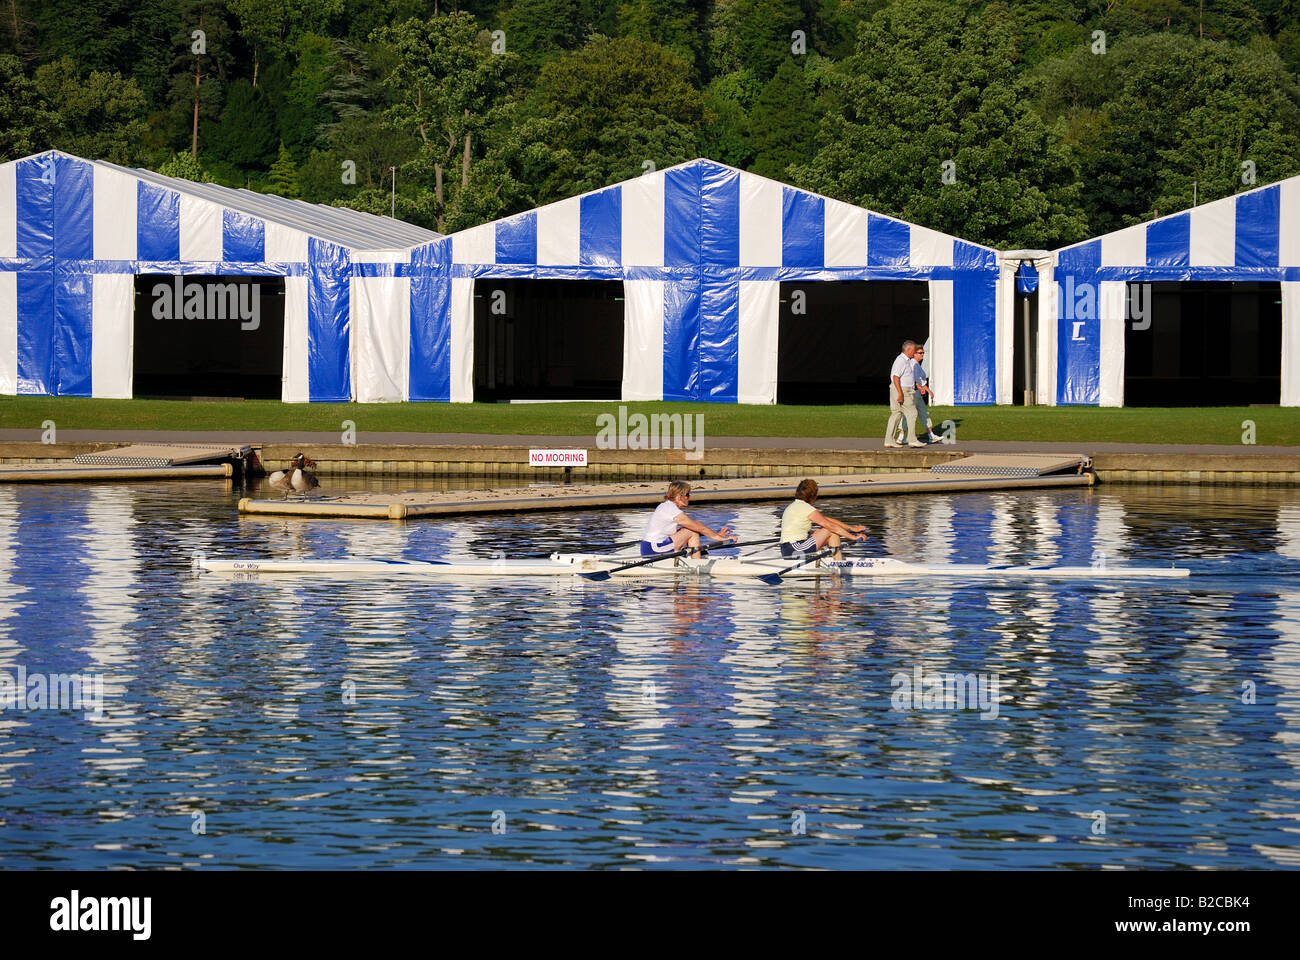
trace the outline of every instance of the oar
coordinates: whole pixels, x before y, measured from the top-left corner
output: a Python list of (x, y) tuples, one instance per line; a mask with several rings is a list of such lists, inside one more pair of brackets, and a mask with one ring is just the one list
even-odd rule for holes
[[(678, 557), (693, 552), (697, 548), (685, 547), (680, 550), (654, 556), (606, 570), (580, 574), (583, 578), (594, 581), (601, 581), (608, 580), (613, 573)], [(752, 541), (741, 543), (732, 543), (728, 541), (714, 541), (700, 544), (700, 549), (720, 549), (747, 546), (766, 541)]]
[(799, 562), (775, 572), (758, 577), (757, 579), (770, 585), (777, 585), (781, 583), (784, 575), (834, 553), (834, 549), (824, 549), (805, 558)]

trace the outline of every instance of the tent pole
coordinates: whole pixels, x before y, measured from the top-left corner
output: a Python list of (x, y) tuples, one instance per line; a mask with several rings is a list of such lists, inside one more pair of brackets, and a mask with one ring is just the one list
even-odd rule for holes
[(1024, 375), (1024, 406), (1034, 405), (1033, 362), (1033, 343), (1030, 337), (1030, 306), (1029, 297), (1025, 296), (1023, 303), (1023, 341)]

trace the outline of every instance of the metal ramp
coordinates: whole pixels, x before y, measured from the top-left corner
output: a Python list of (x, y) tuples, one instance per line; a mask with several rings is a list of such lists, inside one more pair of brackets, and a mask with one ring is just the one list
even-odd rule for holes
[(1091, 458), (1084, 455), (1041, 454), (976, 454), (963, 458), (931, 466), (931, 472), (937, 474), (954, 474), (970, 476), (1013, 477), (1029, 478), (1064, 473), (1082, 473), (1091, 467)]
[(250, 445), (163, 443), (139, 443), (108, 450), (75, 456), (73, 462), (78, 464), (133, 467), (165, 467), (219, 462), (227, 460), (240, 461), (246, 460), (253, 452), (254, 448)]

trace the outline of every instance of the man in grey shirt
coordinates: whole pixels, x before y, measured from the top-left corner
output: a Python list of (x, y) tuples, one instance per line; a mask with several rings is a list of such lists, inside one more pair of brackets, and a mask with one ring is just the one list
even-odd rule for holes
[(916, 350), (916, 342), (907, 339), (902, 345), (902, 351), (893, 364), (891, 371), (890, 396), (890, 415), (885, 434), (884, 447), (901, 447), (894, 438), (901, 418), (906, 420), (909, 447), (923, 447), (927, 445), (917, 439), (916, 423), (918, 410), (915, 405), (915, 385), (912, 359)]

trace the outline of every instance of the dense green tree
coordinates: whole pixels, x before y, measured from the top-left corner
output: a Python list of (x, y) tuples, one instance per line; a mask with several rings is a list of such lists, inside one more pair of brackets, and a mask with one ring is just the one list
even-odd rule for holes
[(282, 142), (279, 147), (277, 160), (272, 165), (269, 172), (268, 183), (270, 191), (284, 197), (300, 197), (300, 191), (297, 165)]
[(1204, 202), (1242, 189), (1242, 162), (1253, 161), (1260, 184), (1300, 172), (1300, 91), (1275, 52), (1262, 42), (1248, 48), (1171, 34), (1156, 34), (1115, 43), (1103, 57), (1084, 51), (1040, 68), (1042, 109), (1048, 118), (1061, 124), (1061, 136), (1074, 150), (1081, 179), (1089, 188), (1082, 199), (1094, 232), (1103, 232), (1192, 205), (1194, 180), (1198, 200)]
[(794, 164), (807, 163), (813, 158), (816, 117), (804, 68), (792, 59), (782, 62), (774, 75), (763, 88), (749, 116), (749, 136), (756, 155), (750, 168), (754, 173), (777, 179), (787, 179), (787, 168)]
[(275, 160), (278, 145), (273, 114), (262, 91), (253, 87), (249, 80), (239, 79), (230, 85), (223, 113), (214, 133), (206, 142), (213, 155), (243, 169), (257, 168), (265, 169)]
[(792, 172), (801, 186), (972, 240), (1000, 246), (1052, 246), (1085, 238), (1088, 225), (1078, 206), (1079, 184), (1064, 152), (1013, 77), (1017, 52), (1013, 25), (1005, 8), (994, 6), (976, 15), (935, 0), (918, 0), (883, 9), (860, 29), (856, 52), (834, 73), (829, 109), (819, 129), (817, 154), (811, 163)]
[(506, 50), (519, 56), (529, 70), (536, 70), (545, 59), (560, 52), (580, 46), (585, 38), (586, 31), (580, 17), (580, 5), (578, 0), (515, 0), (500, 17), (500, 28), (503, 32)]
[(742, 70), (713, 79), (701, 93), (704, 119), (699, 136), (699, 151), (701, 155), (746, 170), (753, 161), (755, 151), (749, 136), (749, 114), (763, 87), (749, 71)]
[(748, 68), (763, 82), (773, 75), (780, 63), (793, 55), (794, 31), (801, 30), (806, 39), (812, 26), (812, 19), (805, 14), (797, 0), (716, 0), (710, 20), (710, 60), (715, 73), (722, 74)]
[[(435, 228), (455, 229), (699, 155), (828, 191), (975, 238), (1026, 238), (1037, 245), (1115, 227), (1189, 204), (1193, 182), (1202, 200), (1243, 188), (1241, 164), (1251, 161), (1262, 184), (1296, 171), (1295, 82), (1300, 66), (1300, 0), (579, 0), (261, 0), (0, 0), (0, 52), (18, 57), (0, 73), (0, 150), (29, 153), (53, 146), (148, 166), (193, 148), (209, 177), (262, 189), (283, 142), (305, 198), (389, 211), (388, 171), (398, 167), (398, 212)], [(952, 159), (956, 182), (940, 184), (935, 163)], [(495, 30), (505, 31), (506, 56), (491, 53)], [(197, 28), (206, 35), (203, 54), (191, 50)]]
[(11, 55), (0, 55), (0, 162), (5, 162), (49, 149), (60, 128), (60, 118), (36, 84), (24, 74), (20, 59)]
[(698, 12), (688, 0), (625, 0), (617, 6), (617, 35), (658, 44), (679, 56), (698, 70), (704, 67), (704, 36)]
[(703, 98), (688, 79), (689, 64), (681, 57), (656, 44), (629, 38), (595, 37), (583, 48), (546, 64), (526, 110), (535, 121), (534, 141), (547, 144), (552, 164), (537, 190), (537, 202), (548, 202), (644, 173), (649, 162), (659, 169), (694, 157), (696, 149), (695, 131), (703, 117)]
[(175, 154), (158, 166), (158, 172), (162, 175), (199, 182), (212, 182), (212, 177), (189, 152), (182, 151)]
[[(454, 14), (424, 21), (414, 20), (375, 32), (374, 41), (392, 48), (394, 62), (383, 82), (395, 99), (385, 116), (394, 129), (419, 138), (422, 163), (408, 171), (432, 191), (440, 231), (455, 190), (470, 189), (476, 137), (484, 128), (493, 105), (505, 94), (505, 75), (515, 61), (514, 53), (493, 54), (489, 34), (480, 31), (472, 15)], [(459, 177), (454, 188), (446, 176), (450, 167)]]
[(186, 145), (196, 157), (205, 126), (219, 119), (224, 103), (225, 86), (236, 65), (236, 53), (233, 43), (234, 35), (225, 6), (218, 0), (180, 0), (176, 25), (171, 41), (173, 55), (169, 87), (169, 144), (176, 149)]
[(343, 0), (230, 0), (226, 0), (229, 9), (238, 19), (240, 33), (251, 46), (253, 57), (252, 86), (258, 86), (259, 68), (265, 57), (282, 58), (300, 32), (322, 24), (343, 11)]
[(131, 165), (141, 162), (143, 140), (146, 132), (144, 96), (134, 82), (115, 73), (94, 71), (84, 79), (79, 75), (76, 63), (70, 58), (65, 57), (37, 67), (34, 83), (59, 118), (59, 128), (54, 140), (57, 147), (75, 155)]

